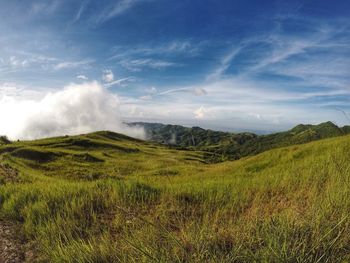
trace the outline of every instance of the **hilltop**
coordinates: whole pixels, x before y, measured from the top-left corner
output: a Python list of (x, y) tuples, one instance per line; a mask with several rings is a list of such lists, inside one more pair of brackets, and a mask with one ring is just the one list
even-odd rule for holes
[(339, 127), (331, 122), (327, 122), (316, 125), (305, 125), (301, 124), (287, 131), (265, 135), (259, 135), (252, 133), (235, 133), (216, 131), (195, 127), (190, 128), (178, 125), (168, 125), (157, 123), (151, 123), (138, 122), (129, 124), (144, 127), (147, 140), (178, 147), (212, 152), (211, 161), (235, 160), (247, 156), (253, 155), (275, 148), (305, 143), (322, 139), (345, 135), (350, 133), (350, 126)]
[[(350, 136), (344, 136), (270, 150), (258, 155), (216, 164), (206, 164), (206, 152), (200, 151), (179, 150), (156, 143), (142, 141), (118, 134), (104, 131), (84, 135), (59, 137), (32, 141), (16, 142), (0, 146), (0, 238), (18, 249), (17, 256), (30, 262), (258, 262), (346, 262), (350, 260), (350, 221), (349, 217), (350, 205), (349, 197), (350, 189), (349, 172)], [(298, 126), (294, 133), (309, 131), (310, 127)], [(4, 236), (1, 228), (11, 233), (12, 237)], [(12, 254), (1, 254), (0, 259), (4, 257), (17, 257)]]

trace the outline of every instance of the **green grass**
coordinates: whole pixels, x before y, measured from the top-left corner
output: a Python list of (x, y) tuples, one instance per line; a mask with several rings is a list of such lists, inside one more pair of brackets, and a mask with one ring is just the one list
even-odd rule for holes
[(179, 151), (106, 132), (100, 132), (83, 136), (63, 137), (27, 142), (21, 142), (0, 146), (1, 162), (18, 170), (18, 178), (14, 181), (0, 180), (0, 216), (22, 225), (21, 237), (34, 245), (37, 262), (350, 262), (350, 161), (350, 136), (324, 140), (307, 144), (272, 150), (253, 157), (244, 158), (238, 161), (215, 164), (204, 164), (205, 152)]

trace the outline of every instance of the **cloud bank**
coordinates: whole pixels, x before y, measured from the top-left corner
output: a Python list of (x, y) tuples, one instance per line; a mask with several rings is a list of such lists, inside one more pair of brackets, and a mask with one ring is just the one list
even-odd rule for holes
[(90, 82), (81, 84), (72, 84), (60, 90), (54, 92), (50, 92), (36, 99), (19, 97), (14, 94), (7, 93), (0, 95), (0, 135), (6, 135), (11, 139), (32, 139), (64, 135), (71, 135), (91, 132), (99, 130), (108, 130), (126, 134), (133, 137), (144, 138), (144, 131), (140, 128), (130, 128), (123, 123), (119, 111), (119, 99), (115, 94), (111, 93), (104, 88), (97, 82)]

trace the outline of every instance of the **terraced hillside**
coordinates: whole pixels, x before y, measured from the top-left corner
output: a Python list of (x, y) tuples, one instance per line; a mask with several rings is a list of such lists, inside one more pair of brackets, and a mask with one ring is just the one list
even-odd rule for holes
[(205, 163), (207, 153), (198, 151), (182, 151), (108, 132), (98, 132), (92, 134), (13, 143), (0, 146), (1, 167), (0, 172), (0, 226), (10, 227), (17, 235), (8, 243), (21, 244), (21, 258), (31, 262), (219, 262), (348, 262), (350, 258), (350, 175), (350, 136), (345, 136), (294, 146), (267, 151), (261, 154), (236, 161), (213, 164)]

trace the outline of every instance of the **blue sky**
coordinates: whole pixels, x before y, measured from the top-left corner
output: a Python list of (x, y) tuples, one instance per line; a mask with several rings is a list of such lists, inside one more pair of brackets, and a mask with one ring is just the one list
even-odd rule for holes
[(0, 0), (0, 97), (15, 100), (40, 100), (49, 93), (54, 93), (73, 83), (87, 89), (96, 82), (112, 96), (117, 95), (120, 118), (127, 121), (153, 121), (182, 124), (237, 131), (246, 130), (272, 131), (286, 129), (298, 123), (317, 123), (330, 120), (340, 125), (349, 124), (350, 99), (350, 2), (345, 0), (328, 1), (324, 0), (267, 0), (114, 0)]

